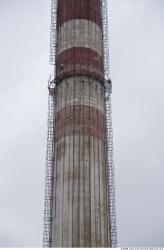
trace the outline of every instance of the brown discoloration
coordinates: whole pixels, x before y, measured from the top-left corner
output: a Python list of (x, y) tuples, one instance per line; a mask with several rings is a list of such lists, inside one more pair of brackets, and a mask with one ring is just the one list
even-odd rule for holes
[(103, 75), (103, 70), (102, 57), (95, 51), (89, 48), (75, 48), (75, 47), (66, 50), (59, 54), (57, 61), (57, 76), (60, 80), (67, 76), (80, 75), (89, 75), (91, 76), (95, 74), (98, 78), (98, 75), (101, 79)]
[(64, 109), (60, 110), (57, 114), (56, 127), (56, 138), (57, 140), (62, 137), (64, 136), (81, 134), (93, 136), (102, 140), (103, 141), (105, 141), (104, 119), (104, 114), (100, 111), (99, 111), (95, 108), (87, 106), (75, 105), (70, 105), (72, 106), (68, 106)]
[(60, 12), (60, 16), (58, 19), (58, 26), (62, 25), (63, 23), (72, 19), (83, 19), (90, 20), (96, 23), (100, 26), (101, 26), (101, 22), (100, 5), (100, 0), (60, 0), (58, 9)]
[(64, 157), (64, 150), (66, 146), (64, 143), (65, 142), (59, 142), (58, 145), (57, 158), (57, 160), (61, 160), (62, 157)]

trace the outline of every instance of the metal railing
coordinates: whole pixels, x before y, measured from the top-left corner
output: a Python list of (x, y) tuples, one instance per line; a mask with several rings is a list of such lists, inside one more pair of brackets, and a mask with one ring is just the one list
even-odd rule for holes
[(110, 71), (109, 50), (109, 41), (108, 20), (108, 7), (107, 0), (102, 0), (101, 3), (101, 14), (102, 20), (103, 42), (103, 50), (104, 72), (104, 80), (105, 98), (104, 102), (105, 102), (106, 125), (106, 144), (107, 160), (107, 164), (108, 192), (108, 198), (109, 220), (109, 240), (111, 247), (116, 247), (117, 245), (117, 237), (116, 216), (115, 195), (115, 176), (114, 172), (113, 151), (113, 140), (112, 119), (111, 97), (112, 89), (112, 83), (110, 79)]
[[(56, 207), (55, 206), (55, 202), (56, 202), (54, 186), (55, 186), (54, 170), (55, 150), (55, 123), (56, 101), (56, 63), (57, 41), (57, 14), (58, 0), (52, 0), (51, 11), (51, 26), (50, 49), (50, 63), (54, 68), (54, 74), (50, 79), (48, 85), (49, 92), (48, 109), (48, 125), (47, 146), (46, 169), (45, 192), (45, 203), (44, 220), (44, 224), (43, 247), (51, 247), (52, 241), (52, 206)], [(108, 185), (107, 189), (108, 195), (109, 222), (109, 241), (111, 247), (117, 247), (117, 237), (116, 218), (115, 195), (114, 167), (113, 158), (113, 138), (111, 110), (111, 97), (112, 87), (110, 79), (109, 56), (109, 49), (108, 26), (108, 21), (107, 0), (102, 0), (101, 3), (102, 25), (103, 43), (103, 50), (104, 72), (104, 82), (105, 96), (104, 101), (106, 117), (106, 141), (107, 163), (107, 171)]]
[(48, 105), (48, 122), (47, 143), (46, 164), (45, 190), (45, 200), (44, 221), (44, 225), (43, 242), (43, 246), (46, 247), (51, 247), (52, 235), (52, 206), (54, 205), (55, 201), (55, 193), (53, 189), (55, 184), (54, 181), (55, 181), (54, 174), (54, 169), (55, 149), (55, 136), (54, 132), (55, 126), (55, 119), (56, 99), (56, 85), (55, 81), (50, 79), (48, 83), (49, 94)]

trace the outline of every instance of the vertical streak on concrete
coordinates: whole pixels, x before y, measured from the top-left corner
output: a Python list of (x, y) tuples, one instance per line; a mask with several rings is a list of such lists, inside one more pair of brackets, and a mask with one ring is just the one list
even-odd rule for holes
[(64, 151), (63, 153), (64, 146), (64, 142), (63, 137), (58, 146), (60, 147), (60, 165), (59, 165), (61, 169), (58, 171), (60, 172), (59, 177), (59, 181), (58, 183), (60, 192), (59, 190), (59, 215), (60, 213), (59, 222), (59, 246), (62, 247), (63, 247), (63, 172), (64, 156)]
[(95, 139), (95, 206), (96, 220), (95, 224), (96, 238), (96, 247), (100, 247), (101, 245), (101, 240), (100, 223), (101, 219), (100, 214), (100, 188), (99, 171), (99, 140)]
[(79, 154), (78, 149), (79, 151), (79, 137), (76, 135), (74, 135), (74, 182), (73, 199), (73, 233), (73, 247), (78, 247), (79, 243), (78, 244), (79, 232), (79, 216), (78, 218), (79, 212), (79, 206), (78, 202), (79, 188), (78, 189), (79, 183), (79, 163), (78, 165), (79, 160), (78, 158)]
[[(64, 186), (63, 199), (63, 247), (67, 247), (68, 243), (68, 217), (68, 182), (68, 177), (69, 171), (68, 173), (69, 164), (69, 160), (68, 162), (69, 156), (69, 137), (64, 136), (64, 157), (63, 170), (64, 168), (63, 175)], [(64, 95), (63, 97), (66, 103), (66, 100), (68, 92), (68, 87), (66, 83), (64, 86), (63, 84), (63, 91)], [(67, 112), (67, 108), (65, 105), (65, 115), (64, 113), (65, 117)], [(65, 127), (66, 125), (66, 120), (64, 125)], [(64, 132), (65, 134), (65, 131)]]
[(94, 153), (94, 137), (91, 137), (90, 140), (90, 146), (91, 162), (91, 166), (90, 164), (91, 172), (91, 195), (90, 193), (91, 197), (91, 247), (96, 247), (95, 229), (95, 185), (94, 180), (95, 174)]
[[(84, 214), (85, 212), (84, 221), (84, 237), (85, 247), (91, 247), (91, 230), (90, 211), (90, 136), (88, 135), (86, 130), (89, 130), (89, 127), (88, 127), (84, 129), (84, 185), (85, 205)], [(86, 88), (85, 90), (86, 90), (85, 96), (86, 98), (88, 94), (88, 98), (87, 98), (89, 101), (89, 96), (90, 90), (89, 83), (88, 86), (88, 92)], [(85, 118), (89, 120), (89, 114), (88, 112)]]
[[(84, 247), (84, 127), (82, 126), (81, 128), (82, 132), (82, 136), (79, 135), (80, 141), (80, 152), (79, 150), (80, 163), (79, 168), (80, 166), (80, 170), (79, 193), (80, 191), (79, 198), (79, 245), (82, 247)], [(84, 124), (84, 87), (83, 80), (81, 80), (80, 83), (79, 93), (80, 97), (80, 103), (83, 102), (83, 105), (81, 106), (79, 114), (80, 118), (80, 124)]]
[[(69, 134), (68, 138), (69, 136), (69, 151), (68, 149), (69, 154), (68, 163), (69, 161), (68, 165), (69, 163), (68, 170), (68, 220), (67, 227), (68, 225), (67, 237), (68, 243), (67, 241), (67, 246), (70, 247), (72, 246), (72, 237), (71, 239), (72, 231), (72, 216), (71, 218), (72, 214), (70, 217), (71, 212), (71, 210), (70, 212), (72, 202), (70, 198), (70, 194), (71, 188), (70, 190), (70, 185), (72, 185), (71, 178), (70, 180), (71, 166), (71, 137)], [(68, 97), (70, 92), (69, 84), (68, 87)], [(70, 112), (71, 106), (68, 106), (68, 112)]]
[[(92, 136), (90, 136), (90, 173), (91, 173), (90, 177), (91, 193), (90, 191), (91, 201), (91, 247), (96, 247), (95, 229), (95, 155), (94, 151), (95, 147), (94, 142), (94, 137)], [(94, 128), (93, 127), (94, 122), (93, 117), (94, 119), (93, 112), (94, 112), (93, 107), (91, 108), (90, 109), (92, 120), (90, 117), (90, 129)], [(92, 84), (90, 87), (90, 100), (94, 99), (93, 98), (93, 90), (94, 88)]]
[[(72, 247), (73, 241), (72, 237), (73, 231), (72, 232), (73, 228), (72, 222), (73, 214), (73, 153), (74, 155), (73, 148), (73, 117), (71, 117), (72, 129), (71, 128), (72, 132), (71, 135), (69, 137), (69, 160), (70, 158), (69, 165), (69, 196), (68, 194), (69, 205), (68, 212), (69, 210), (68, 217), (69, 215), (68, 232), (68, 247)], [(72, 100), (73, 100), (73, 96), (70, 96)], [(72, 107), (70, 105), (70, 111)], [(71, 94), (71, 90), (70, 88), (70, 92)]]
[(100, 215), (100, 187), (99, 170), (99, 135), (98, 118), (98, 108), (100, 101), (99, 94), (98, 94), (100, 90), (96, 84), (95, 86), (95, 90), (96, 88), (95, 95), (97, 106), (97, 110), (96, 119), (98, 134), (98, 140), (95, 139), (95, 201), (96, 219), (95, 225), (96, 235), (96, 247), (100, 247), (101, 245), (101, 240), (100, 223), (101, 218)]
[[(74, 182), (73, 193), (73, 233), (73, 247), (78, 247), (79, 243), (79, 205), (78, 200), (79, 202), (79, 135), (76, 135), (76, 132), (74, 135), (74, 173), (73, 178)], [(79, 122), (79, 112), (74, 112), (74, 124), (75, 124), (74, 128), (76, 131), (76, 124), (80, 123)], [(74, 90), (74, 99), (75, 101), (77, 94), (78, 96), (78, 90), (75, 79), (74, 78), (75, 83)]]
[(105, 174), (106, 170), (104, 166), (105, 166), (105, 162), (104, 151), (105, 151), (104, 144), (101, 143), (101, 141), (99, 142), (100, 150), (100, 160), (101, 164), (100, 171), (100, 178), (101, 182), (100, 189), (100, 194), (101, 210), (100, 209), (101, 215), (101, 236), (102, 236), (101, 240), (102, 245), (107, 246), (107, 221), (108, 217), (107, 212), (106, 206), (107, 208), (106, 191), (106, 178)]
[(99, 142), (99, 171), (100, 177), (99, 175), (100, 181), (100, 209), (101, 225), (101, 229), (100, 227), (101, 233), (101, 245), (104, 245), (104, 192), (103, 179), (103, 175), (102, 160), (102, 144), (100, 140)]

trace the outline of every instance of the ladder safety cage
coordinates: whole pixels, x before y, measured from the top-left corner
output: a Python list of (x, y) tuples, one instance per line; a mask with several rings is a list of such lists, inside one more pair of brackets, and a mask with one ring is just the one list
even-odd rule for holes
[(49, 97), (48, 98), (48, 122), (47, 143), (46, 162), (45, 185), (45, 195), (44, 222), (43, 243), (43, 247), (51, 247), (52, 241), (52, 208), (53, 204), (56, 200), (55, 198), (54, 200), (55, 193), (53, 190), (55, 178), (54, 177), (55, 144), (55, 124), (56, 102), (56, 62), (57, 40), (57, 16), (58, 0), (52, 0), (51, 5), (51, 20), (50, 43), (50, 64), (54, 66), (53, 67), (54, 72), (50, 77), (48, 84)]
[(52, 237), (52, 207), (55, 200), (53, 199), (55, 195), (55, 192), (53, 192), (54, 180), (55, 182), (54, 175), (54, 161), (56, 156), (55, 155), (55, 133), (54, 135), (55, 127), (55, 115), (54, 115), (56, 111), (56, 84), (55, 80), (53, 80), (49, 79), (48, 86), (49, 93), (48, 104), (48, 125), (47, 142), (46, 163), (45, 185), (45, 202), (44, 207), (45, 205), (44, 216), (44, 222), (43, 243), (43, 247), (51, 247)]
[(109, 240), (111, 247), (117, 247), (117, 237), (116, 216), (115, 195), (115, 175), (114, 171), (113, 152), (113, 140), (112, 119), (111, 94), (112, 92), (112, 83), (110, 79), (110, 67), (109, 52), (108, 21), (108, 7), (107, 0), (101, 0), (101, 14), (102, 22), (103, 44), (103, 49), (104, 71), (104, 77), (105, 103), (106, 125), (106, 138), (107, 166), (107, 178), (108, 178), (107, 182), (108, 186), (107, 187), (108, 199), (109, 221)]
[[(54, 70), (54, 74), (49, 80), (48, 87), (49, 91), (48, 110), (48, 126), (47, 145), (46, 168), (45, 191), (45, 201), (44, 224), (43, 247), (51, 247), (52, 242), (52, 207), (56, 201), (55, 191), (53, 190), (55, 178), (54, 177), (54, 161), (56, 157), (55, 154), (55, 124), (56, 102), (56, 63), (57, 41), (57, 18), (58, 0), (52, 0), (51, 9), (51, 23), (50, 46), (50, 64), (53, 65)], [(106, 127), (107, 167), (108, 185), (107, 189), (108, 197), (109, 221), (109, 240), (111, 247), (117, 247), (117, 236), (116, 219), (115, 196), (114, 166), (113, 159), (113, 138), (111, 110), (111, 94), (112, 88), (110, 79), (109, 56), (109, 50), (108, 27), (108, 21), (107, 0), (101, 0), (102, 31), (103, 37), (103, 49), (104, 71), (104, 86), (105, 94), (104, 101), (105, 105), (106, 121)]]
[(55, 67), (54, 72), (56, 72), (56, 59), (57, 43), (57, 22), (58, 6), (58, 0), (52, 0), (51, 5), (51, 23), (50, 40), (50, 64), (55, 66), (53, 67)]

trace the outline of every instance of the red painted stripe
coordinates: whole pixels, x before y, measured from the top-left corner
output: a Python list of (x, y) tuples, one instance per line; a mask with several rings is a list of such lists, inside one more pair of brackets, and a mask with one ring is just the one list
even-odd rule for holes
[(101, 26), (101, 21), (100, 4), (100, 0), (60, 0), (59, 3), (58, 9), (59, 13), (58, 22), (58, 26), (62, 25), (63, 23), (72, 19), (84, 19), (92, 21)]
[(81, 105), (70, 105), (63, 109), (58, 112), (56, 116), (56, 139), (60, 139), (61, 137), (68, 136), (72, 136), (73, 134), (78, 135), (89, 135), (97, 138), (103, 141), (105, 141), (105, 125), (104, 123), (105, 119), (105, 115), (100, 111), (95, 108), (87, 106)]
[(60, 53), (57, 59), (57, 78), (60, 80), (64, 78), (64, 77), (76, 75), (91, 75), (89, 76), (95, 75), (101, 77), (99, 78), (103, 77), (103, 64), (102, 57), (95, 51), (91, 49), (87, 48), (75, 48), (75, 47), (64, 51)]

